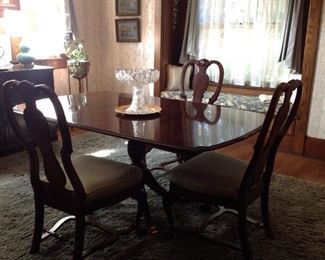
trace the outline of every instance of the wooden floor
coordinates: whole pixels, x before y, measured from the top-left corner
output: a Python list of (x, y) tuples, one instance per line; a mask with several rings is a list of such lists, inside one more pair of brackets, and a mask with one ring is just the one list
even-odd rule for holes
[[(325, 161), (305, 157), (281, 152), (278, 152), (277, 155), (274, 170), (277, 173), (298, 178), (323, 184), (325, 184)], [(234, 156), (247, 161), (251, 158), (252, 152), (252, 140), (247, 140), (218, 150), (226, 154)]]
[[(306, 180), (320, 183), (325, 185), (325, 161), (313, 159), (301, 156), (281, 152), (277, 152), (275, 167), (274, 171), (281, 174), (290, 176)], [(254, 142), (252, 138), (218, 150), (219, 151), (229, 155), (231, 155), (247, 161), (251, 158), (252, 152), (253, 151), (252, 146)], [(78, 135), (86, 132), (87, 131), (74, 128), (71, 132), (72, 135)]]

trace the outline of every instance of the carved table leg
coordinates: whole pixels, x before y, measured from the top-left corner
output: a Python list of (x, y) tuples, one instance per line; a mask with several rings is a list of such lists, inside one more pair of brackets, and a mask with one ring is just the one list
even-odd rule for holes
[(151, 189), (159, 195), (162, 196), (166, 194), (166, 190), (159, 184), (153, 176), (151, 172), (147, 167), (146, 162), (146, 153), (148, 152), (148, 148), (147, 150), (145, 145), (140, 142), (134, 141), (129, 141), (128, 144), (128, 153), (131, 159), (133, 164), (141, 168), (143, 172), (143, 182)]

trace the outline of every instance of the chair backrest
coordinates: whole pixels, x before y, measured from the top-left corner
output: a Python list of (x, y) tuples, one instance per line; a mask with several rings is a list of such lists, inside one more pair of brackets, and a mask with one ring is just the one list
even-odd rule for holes
[[(39, 159), (36, 147), (38, 147), (43, 159), (44, 172), (51, 189), (58, 192), (63, 191), (67, 182), (66, 176), (68, 177), (76, 195), (76, 199), (85, 199), (85, 192), (80, 180), (71, 162), (72, 147), (71, 138), (64, 112), (60, 102), (57, 96), (51, 88), (45, 85), (35, 85), (27, 81), (20, 81), (12, 80), (6, 82), (3, 87), (3, 98), (9, 121), (15, 133), (26, 149), (28, 153), (30, 162), (31, 182), (35, 192), (40, 190), (43, 182), (40, 179), (40, 166)], [(53, 105), (57, 117), (58, 125), (62, 140), (61, 157), (64, 169), (60, 165), (58, 159), (55, 154), (51, 143), (49, 131), (49, 123), (42, 113), (36, 106), (36, 100), (39, 99), (40, 95), (48, 97)], [(13, 97), (21, 99), (25, 105), (22, 120), (18, 120), (18, 116), (14, 111)]]
[[(269, 181), (272, 174), (276, 153), (279, 146), (288, 129), (296, 117), (302, 94), (302, 82), (299, 80), (292, 80), (287, 83), (280, 83), (275, 90), (263, 124), (254, 146), (254, 152), (243, 179), (241, 185), (239, 193), (240, 196), (245, 196), (251, 190), (256, 187), (264, 181)], [(295, 96), (292, 105), (290, 100), (291, 100), (294, 94)], [(279, 102), (281, 97), (283, 97), (283, 103)]]
[(207, 70), (211, 65), (215, 64), (217, 66), (211, 66), (218, 69), (219, 78), (218, 82), (213, 82), (216, 84), (214, 93), (209, 99), (208, 103), (213, 104), (217, 99), (220, 93), (223, 82), (224, 76), (224, 70), (222, 65), (219, 61), (213, 60), (210, 61), (206, 59), (196, 60), (193, 59), (186, 62), (183, 66), (181, 76), (180, 90), (180, 94), (182, 98), (186, 98), (184, 86), (185, 79), (187, 68), (190, 66), (194, 66), (193, 70), (194, 74), (192, 81), (191, 87), (193, 90), (193, 102), (202, 102), (203, 97), (205, 92), (208, 88), (211, 81), (210, 80), (207, 74)]

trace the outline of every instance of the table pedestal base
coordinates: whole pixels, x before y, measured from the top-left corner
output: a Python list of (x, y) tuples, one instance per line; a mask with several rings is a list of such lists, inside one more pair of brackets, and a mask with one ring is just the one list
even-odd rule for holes
[(130, 140), (128, 143), (128, 153), (131, 160), (134, 165), (137, 166), (142, 169), (143, 173), (143, 181), (145, 185), (146, 185), (160, 196), (164, 196), (165, 195), (167, 191), (159, 184), (153, 176), (151, 172), (147, 167), (146, 162), (146, 155), (149, 150), (148, 146), (147, 146), (140, 142)]

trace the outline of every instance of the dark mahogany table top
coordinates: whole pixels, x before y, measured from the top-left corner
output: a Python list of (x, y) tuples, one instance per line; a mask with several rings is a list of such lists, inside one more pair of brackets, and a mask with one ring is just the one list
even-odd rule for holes
[[(59, 96), (60, 100), (65, 112), (66, 118), (70, 126), (131, 140), (138, 141), (170, 151), (182, 151), (192, 153), (199, 153), (203, 151), (216, 149), (241, 140), (257, 132), (263, 123), (264, 118), (264, 114), (236, 109), (183, 101), (153, 97), (146, 97), (146, 103), (158, 105), (162, 108), (160, 114), (137, 116), (132, 116), (117, 114), (114, 110), (117, 106), (131, 104), (131, 95), (111, 92), (92, 92), (85, 95), (76, 95), (70, 96), (70, 103), (69, 96)], [(49, 104), (49, 100), (46, 99), (38, 101), (38, 106), (47, 118), (51, 120), (55, 119), (54, 111)], [(71, 97), (73, 105), (71, 105)]]

